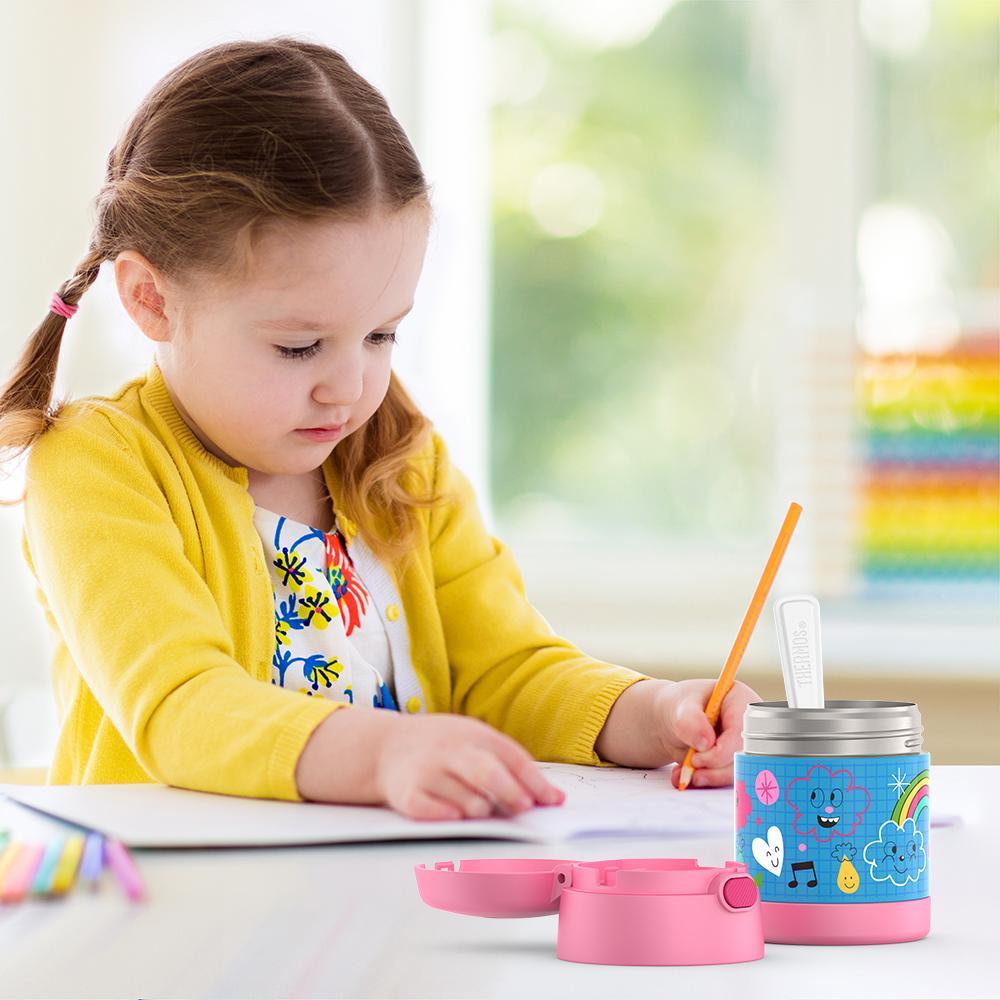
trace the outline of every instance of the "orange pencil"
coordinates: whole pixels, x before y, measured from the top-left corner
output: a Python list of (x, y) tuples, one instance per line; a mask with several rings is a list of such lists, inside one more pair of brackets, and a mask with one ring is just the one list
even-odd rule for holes
[[(735, 675), (793, 533), (802, 510), (799, 504), (792, 502), (789, 508), (726, 662), (715, 685), (705, 710), (709, 723), (714, 727), (717, 723), (723, 701), (733, 686)], [(680, 790), (686, 789), (693, 775), (694, 769), (691, 762), (696, 748), (689, 747), (684, 759), (678, 785)]]

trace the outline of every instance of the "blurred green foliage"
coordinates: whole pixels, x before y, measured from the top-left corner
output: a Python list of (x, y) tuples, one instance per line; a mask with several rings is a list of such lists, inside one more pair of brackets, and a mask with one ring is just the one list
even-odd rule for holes
[[(579, 536), (594, 535), (612, 513), (616, 538), (744, 536), (761, 533), (769, 507), (774, 457), (768, 381), (761, 375), (772, 333), (753, 318), (755, 297), (781, 279), (768, 271), (777, 241), (777, 97), (771, 90), (752, 2), (693, 0), (669, 5), (651, 32), (628, 47), (596, 47), (547, 16), (558, 0), (493, 0), (493, 37), (527, 53), (522, 75), (545, 72), (537, 92), (498, 98), (492, 113), (492, 229), (491, 480), (497, 514), (509, 529), (546, 507)], [(928, 34), (917, 52), (901, 58), (866, 48), (872, 67), (868, 125), (872, 132), (873, 199), (908, 199), (941, 220), (958, 250), (957, 292), (995, 286), (998, 263), (996, 198), (1000, 176), (1000, 137), (997, 114), (998, 3), (994, 0), (935, 0)], [(566, 203), (593, 201), (596, 177), (597, 222), (574, 235), (556, 235), (545, 226), (546, 200)], [(591, 180), (575, 191), (572, 173), (540, 184), (552, 164), (581, 167)], [(796, 4), (789, 0), (778, 13), (793, 17)]]
[[(770, 239), (772, 106), (763, 81), (749, 67), (748, 5), (733, 3), (684, 3), (670, 9), (639, 44), (595, 50), (572, 40), (520, 4), (499, 2), (494, 5), (494, 32), (537, 45), (547, 65), (544, 85), (530, 101), (496, 103), (493, 116), (492, 484), (498, 516), (517, 518), (524, 494), (544, 494), (584, 531), (601, 526), (613, 510), (616, 534), (719, 533), (755, 525), (768, 500), (757, 487), (768, 458), (766, 412), (753, 404), (747, 361), (728, 349)], [(603, 189), (603, 209), (596, 224), (578, 235), (560, 237), (544, 231), (532, 209), (532, 185), (540, 170), (552, 163), (582, 164), (597, 176)]]
[(873, 51), (873, 135), (876, 197), (910, 201), (930, 211), (950, 234), (955, 253), (954, 283), (961, 289), (999, 288), (1000, 282), (1000, 81), (1000, 2), (996, 0), (938, 0), (930, 5), (931, 22), (922, 46), (904, 59)]

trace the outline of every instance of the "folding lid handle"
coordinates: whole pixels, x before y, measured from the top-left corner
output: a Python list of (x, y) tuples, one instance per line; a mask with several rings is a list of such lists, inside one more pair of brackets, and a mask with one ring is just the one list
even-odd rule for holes
[(498, 859), (468, 859), (459, 861), (457, 869), (453, 861), (437, 862), (431, 868), (419, 863), (414, 869), (420, 896), (430, 906), (459, 914), (489, 917), (527, 917), (558, 913), (560, 896), (563, 888), (571, 883), (573, 860), (503, 858)]
[(746, 864), (738, 862), (727, 862), (723, 868), (699, 865), (695, 858), (625, 858), (605, 861), (581, 862), (574, 867), (572, 886), (576, 890), (626, 895), (686, 895), (712, 892), (711, 883), (721, 873), (738, 873), (746, 871)]

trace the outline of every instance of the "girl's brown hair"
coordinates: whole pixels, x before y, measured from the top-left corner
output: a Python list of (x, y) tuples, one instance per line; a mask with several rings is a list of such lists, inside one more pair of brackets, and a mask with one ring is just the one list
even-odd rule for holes
[[(137, 251), (177, 284), (246, 280), (254, 242), (264, 225), (322, 219), (360, 220), (374, 213), (414, 207), (431, 212), (429, 188), (411, 144), (380, 92), (353, 70), (339, 53), (319, 44), (284, 36), (266, 40), (225, 42), (196, 54), (168, 73), (145, 98), (109, 156), (105, 183), (96, 199), (96, 224), (86, 256), (57, 292), (68, 305), (76, 305), (97, 276), (102, 263), (129, 248)], [(415, 508), (433, 506), (431, 496), (420, 496), (410, 457), (426, 440), (431, 427), (393, 373), (385, 400), (364, 426), (338, 444), (331, 457), (344, 491), (338, 501), (379, 556), (392, 561), (406, 554), (416, 531)], [(16, 458), (58, 421), (67, 399), (50, 406), (65, 318), (50, 311), (34, 331), (0, 396), (0, 452)]]

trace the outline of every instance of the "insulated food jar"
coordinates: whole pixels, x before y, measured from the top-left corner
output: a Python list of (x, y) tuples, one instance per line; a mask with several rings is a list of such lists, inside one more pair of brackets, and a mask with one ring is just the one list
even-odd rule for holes
[(917, 705), (905, 701), (828, 701), (824, 708), (789, 708), (786, 701), (750, 703), (744, 714), (743, 751), (734, 756), (735, 857), (746, 864), (760, 891), (765, 941), (775, 943), (832, 944), (890, 943), (926, 937), (930, 923), (929, 872), (929, 754), (922, 752), (922, 725)]

